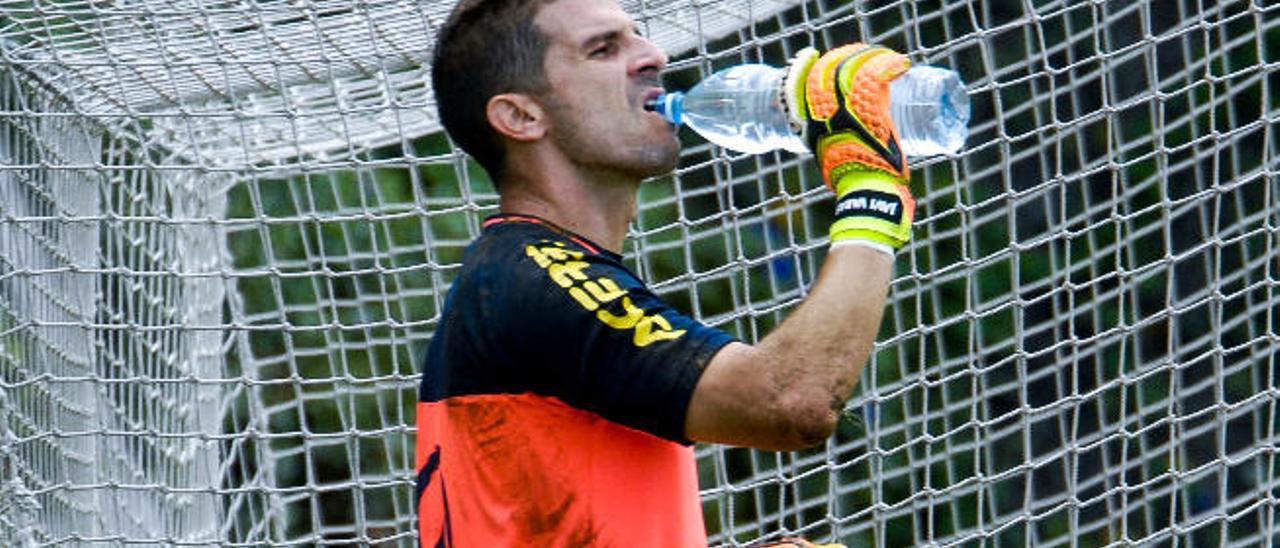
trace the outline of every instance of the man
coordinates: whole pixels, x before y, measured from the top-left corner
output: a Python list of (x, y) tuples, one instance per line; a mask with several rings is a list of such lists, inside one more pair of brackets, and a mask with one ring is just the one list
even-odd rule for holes
[(869, 355), (881, 316), (891, 272), (892, 252), (908, 239), (914, 204), (905, 185), (906, 171), (887, 112), (887, 82), (909, 66), (905, 58), (882, 48), (845, 46), (820, 57), (810, 49), (795, 63), (788, 87), (789, 108), (817, 151), (824, 175), (838, 196), (831, 248), (811, 293), (783, 324), (756, 345), (744, 344), (667, 306), (622, 264), (620, 255), (642, 180), (672, 170), (680, 150), (672, 128), (643, 104), (661, 92), (659, 77), (667, 62), (665, 54), (641, 36), (615, 0), (462, 0), (439, 34), (432, 73), (441, 119), (451, 137), (489, 171), (499, 193), (501, 213), (485, 221), (483, 233), (469, 248), (428, 351), (419, 396), (417, 457), (420, 540), (424, 546), (706, 546), (691, 441), (701, 441), (779, 450), (809, 447), (829, 437)]

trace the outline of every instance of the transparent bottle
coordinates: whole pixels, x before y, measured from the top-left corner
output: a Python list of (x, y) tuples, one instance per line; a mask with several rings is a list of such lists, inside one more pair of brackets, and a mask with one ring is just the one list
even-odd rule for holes
[[(711, 142), (737, 151), (756, 154), (782, 149), (798, 153), (808, 153), (808, 147), (790, 125), (780, 97), (787, 69), (758, 64), (743, 64), (719, 71), (700, 82), (687, 92), (671, 92), (655, 98), (647, 107), (663, 115), (673, 125), (686, 125)], [(890, 114), (898, 129), (903, 151), (907, 156), (916, 157), (954, 153), (964, 145), (970, 113), (967, 92), (956, 71), (930, 66), (917, 66), (890, 82)]]

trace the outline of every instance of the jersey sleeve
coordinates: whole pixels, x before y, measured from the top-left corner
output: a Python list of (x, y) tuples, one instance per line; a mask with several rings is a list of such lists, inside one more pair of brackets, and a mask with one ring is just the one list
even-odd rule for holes
[(613, 256), (590, 252), (565, 241), (549, 239), (522, 242), (511, 251), (510, 272), (495, 272), (484, 300), (493, 306), (481, 306), (485, 331), (493, 337), (484, 344), (515, 378), (515, 384), (532, 387), (535, 392), (559, 398), (571, 406), (594, 412), (605, 418), (676, 442), (689, 443), (684, 434), (684, 425), (690, 399), (704, 368), (718, 350), (734, 339), (726, 332), (705, 325), (669, 307)]

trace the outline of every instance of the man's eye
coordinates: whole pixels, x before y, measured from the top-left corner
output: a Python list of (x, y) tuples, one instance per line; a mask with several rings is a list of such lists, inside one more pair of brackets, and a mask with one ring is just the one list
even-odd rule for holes
[(592, 50), (589, 54), (592, 57), (602, 57), (612, 55), (616, 49), (616, 45), (610, 43), (598, 47)]

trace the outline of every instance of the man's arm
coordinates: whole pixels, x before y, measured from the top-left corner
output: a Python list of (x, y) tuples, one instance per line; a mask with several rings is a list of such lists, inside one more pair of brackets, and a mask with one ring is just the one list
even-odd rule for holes
[(880, 324), (892, 270), (892, 258), (883, 252), (857, 245), (842, 245), (831, 248), (810, 295), (783, 323), (756, 345), (731, 343), (714, 356), (697, 384), (686, 418), (686, 435), (694, 440), (778, 450), (797, 449), (814, 445), (828, 438), (867, 361)]
[(871, 352), (880, 323), (891, 277), (893, 251), (908, 241), (916, 204), (907, 185), (909, 175), (888, 110), (888, 82), (911, 66), (905, 57), (880, 47), (851, 44), (820, 55), (814, 50), (801, 51), (789, 72), (784, 98), (792, 119), (804, 132), (817, 157), (826, 183), (836, 194), (835, 219), (831, 228), (832, 246), (812, 292), (790, 317), (757, 345), (731, 344), (712, 357), (696, 387), (685, 420), (686, 435), (689, 439), (771, 449), (794, 449), (815, 445), (830, 436)]

